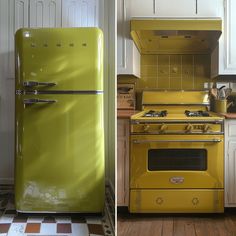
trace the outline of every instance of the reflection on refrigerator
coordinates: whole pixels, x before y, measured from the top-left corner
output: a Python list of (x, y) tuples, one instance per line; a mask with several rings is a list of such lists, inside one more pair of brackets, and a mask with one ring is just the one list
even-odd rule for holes
[(16, 138), (15, 161), (15, 200), (17, 212), (91, 212), (98, 213), (103, 211), (104, 205), (104, 143), (103, 110), (103, 33), (97, 28), (67, 28), (63, 29), (51, 28), (42, 29), (22, 29), (18, 30), (15, 37), (16, 47)]

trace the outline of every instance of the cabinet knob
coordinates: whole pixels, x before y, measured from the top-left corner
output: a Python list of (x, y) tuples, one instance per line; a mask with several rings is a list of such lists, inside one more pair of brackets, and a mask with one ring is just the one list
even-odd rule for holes
[(168, 126), (166, 124), (162, 124), (160, 128), (160, 131), (163, 132), (166, 130), (167, 130)]
[(207, 132), (210, 128), (210, 125), (207, 124), (203, 126), (203, 132)]
[(186, 129), (187, 132), (191, 132), (193, 129), (193, 125), (189, 124), (188, 124), (185, 129)]

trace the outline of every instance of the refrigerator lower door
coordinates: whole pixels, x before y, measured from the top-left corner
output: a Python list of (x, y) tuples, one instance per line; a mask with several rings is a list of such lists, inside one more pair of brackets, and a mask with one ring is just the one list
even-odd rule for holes
[(53, 94), (45, 95), (16, 95), (16, 140), (15, 197), (17, 211), (24, 212), (102, 212), (104, 207), (104, 138), (103, 115), (103, 94), (90, 94), (86, 95), (76, 94), (71, 94), (63, 95)]

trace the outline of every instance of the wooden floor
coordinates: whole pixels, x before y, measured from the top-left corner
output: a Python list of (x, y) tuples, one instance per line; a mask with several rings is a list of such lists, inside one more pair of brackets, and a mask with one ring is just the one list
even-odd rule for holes
[(127, 213), (118, 214), (117, 223), (117, 236), (227, 236), (236, 236), (236, 213), (228, 212), (224, 214), (193, 215), (179, 215), (175, 216), (151, 215), (131, 215)]

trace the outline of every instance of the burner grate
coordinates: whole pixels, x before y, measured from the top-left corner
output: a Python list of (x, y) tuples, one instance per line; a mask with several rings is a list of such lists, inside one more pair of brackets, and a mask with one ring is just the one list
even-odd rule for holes
[(152, 110), (151, 110), (147, 112), (142, 116), (145, 117), (163, 117), (167, 116), (167, 110), (158, 111)]
[(200, 111), (202, 110), (198, 111), (193, 111), (185, 110), (185, 115), (188, 117), (209, 117), (210, 116), (208, 112), (206, 111)]

